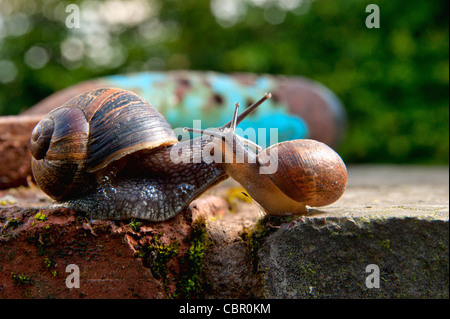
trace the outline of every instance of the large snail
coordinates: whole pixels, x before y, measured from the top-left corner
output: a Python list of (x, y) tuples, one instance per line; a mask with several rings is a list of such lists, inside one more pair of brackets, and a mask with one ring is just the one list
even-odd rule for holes
[[(55, 200), (57, 205), (88, 212), (92, 218), (109, 219), (121, 219), (136, 218), (157, 221), (169, 219), (185, 208), (192, 200), (214, 185), (230, 176), (239, 182), (267, 213), (281, 215), (306, 214), (306, 206), (325, 206), (339, 199), (345, 189), (347, 177), (345, 165), (339, 155), (325, 144), (311, 140), (294, 140), (274, 145), (256, 155), (248, 148), (258, 146), (236, 134), (236, 126), (270, 95), (266, 95), (239, 115), (237, 106), (232, 120), (221, 128), (201, 131), (203, 136), (191, 140), (179, 142), (170, 125), (152, 105), (135, 94), (121, 89), (104, 88), (92, 90), (75, 97), (62, 106), (52, 111), (36, 125), (31, 137), (32, 169), (34, 178), (43, 191)], [(190, 160), (174, 161), (172, 157), (181, 151)], [(272, 167), (275, 162), (277, 167), (268, 174), (263, 173), (265, 168)], [(234, 161), (240, 155), (245, 159), (242, 163)], [(211, 156), (222, 159), (211, 161)], [(203, 158), (198, 154), (211, 154)]]

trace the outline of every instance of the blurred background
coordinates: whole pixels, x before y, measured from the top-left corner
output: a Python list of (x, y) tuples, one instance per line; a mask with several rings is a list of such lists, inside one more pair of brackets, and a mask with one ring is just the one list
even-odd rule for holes
[[(226, 72), (248, 72), (306, 76), (327, 86), (341, 99), (348, 113), (348, 127), (346, 135), (338, 150), (346, 163), (449, 164), (449, 4), (448, 0), (380, 1), (344, 0), (340, 1), (298, 0), (214, 0), (205, 1), (121, 0), (89, 1), (31, 0), (0, 0), (0, 116), (17, 114), (54, 92), (82, 81), (106, 75), (143, 71), (187, 69)], [(365, 24), (367, 16), (366, 6), (373, 3), (380, 7), (380, 28), (368, 29)], [(80, 28), (66, 28), (67, 8), (72, 2), (80, 8)]]

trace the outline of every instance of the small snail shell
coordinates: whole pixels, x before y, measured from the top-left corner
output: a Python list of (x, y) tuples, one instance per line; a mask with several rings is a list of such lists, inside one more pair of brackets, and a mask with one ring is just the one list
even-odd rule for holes
[(271, 146), (258, 155), (258, 159), (265, 157), (270, 161), (273, 156), (273, 151), (276, 150), (276, 160), (278, 160), (278, 169), (274, 173), (269, 175), (272, 182), (285, 194), (296, 201), (303, 203), (309, 206), (317, 207), (329, 205), (338, 200), (344, 193), (347, 182), (347, 172), (345, 164), (339, 155), (327, 145), (323, 143), (313, 140), (305, 139), (284, 142)]
[[(256, 156), (256, 160), (251, 160), (255, 155), (248, 151), (245, 157), (250, 161), (240, 164), (225, 164), (225, 171), (242, 185), (253, 199), (263, 208), (266, 213), (274, 215), (295, 215), (307, 213), (307, 206), (326, 206), (338, 200), (344, 192), (347, 182), (347, 171), (344, 163), (338, 154), (323, 143), (312, 140), (294, 140), (279, 143), (272, 146)], [(277, 162), (275, 172), (266, 174), (260, 170), (268, 164), (273, 165), (273, 161)], [(278, 157), (273, 158), (273, 149), (278, 149)]]

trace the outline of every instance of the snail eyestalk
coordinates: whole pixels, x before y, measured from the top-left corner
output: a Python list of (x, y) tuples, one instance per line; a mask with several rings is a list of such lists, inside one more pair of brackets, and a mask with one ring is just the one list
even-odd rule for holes
[[(225, 140), (226, 136), (222, 133), (219, 131), (215, 131), (204, 129), (200, 129), (184, 127), (182, 131), (189, 132), (198, 133), (200, 134), (213, 136), (223, 140)], [(244, 144), (255, 148), (256, 150), (261, 151), (262, 147), (253, 142), (252, 141), (236, 135), (237, 138)]]
[(184, 132), (191, 132), (200, 134), (205, 135), (209, 135), (214, 136), (220, 138), (224, 138), (224, 135), (219, 132), (214, 131), (210, 130), (193, 128), (185, 127), (183, 129)]
[(236, 102), (235, 105), (235, 109), (231, 124), (231, 128), (235, 133), (236, 129), (237, 123), (237, 118), (240, 104)]
[(246, 145), (250, 146), (254, 148), (258, 151), (261, 151), (262, 149), (262, 147), (248, 139), (242, 138), (241, 136), (237, 136), (242, 143)]
[[(265, 101), (273, 96), (272, 95), (270, 92), (266, 92), (263, 97), (251, 105), (243, 112), (237, 117), (236, 124), (237, 125), (241, 122), (250, 114), (260, 105)], [(230, 128), (232, 123), (232, 121), (231, 121), (227, 123), (221, 128)]]
[(271, 93), (265, 93), (264, 97), (254, 103), (245, 111), (240, 115), (238, 115), (240, 105), (237, 101), (235, 104), (235, 108), (232, 120), (216, 131), (210, 130), (201, 129), (184, 127), (183, 130), (185, 132), (190, 132), (213, 136), (219, 138), (224, 141), (229, 133), (225, 133), (225, 131), (231, 132), (240, 141), (245, 145), (250, 146), (254, 148), (258, 151), (262, 151), (262, 147), (251, 141), (235, 134), (237, 125), (247, 116), (260, 105), (266, 100), (271, 97)]

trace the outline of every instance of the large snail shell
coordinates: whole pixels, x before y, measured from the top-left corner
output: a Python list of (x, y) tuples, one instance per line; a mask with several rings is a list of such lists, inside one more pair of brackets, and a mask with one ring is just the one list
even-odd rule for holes
[(33, 130), (31, 139), (32, 165), (33, 174), (38, 184), (48, 195), (57, 200), (61, 200), (77, 196), (86, 188), (94, 183), (92, 173), (106, 167), (112, 162), (125, 156), (140, 150), (175, 144), (177, 139), (169, 124), (159, 112), (145, 100), (131, 92), (119, 89), (103, 88), (90, 91), (75, 97), (65, 104), (49, 113), (45, 118), (41, 120)]
[(345, 164), (339, 155), (332, 149), (325, 144), (314, 140), (303, 139), (301, 140), (288, 141), (274, 145), (266, 149), (258, 155), (258, 158), (266, 157), (270, 158), (274, 156), (272, 152), (277, 150), (278, 170), (269, 176), (276, 186), (291, 198), (299, 202), (303, 202), (307, 205), (315, 207), (328, 205), (338, 200), (342, 195), (345, 189), (347, 182), (347, 172)]
[[(31, 138), (32, 166), (33, 174), (38, 184), (43, 190), (47, 194), (56, 199), (62, 198), (74, 188), (79, 188), (83, 181), (83, 175), (87, 153), (86, 149), (89, 131), (89, 127), (82, 110), (75, 108), (68, 108), (64, 107), (56, 110), (39, 122), (33, 130)], [(66, 119), (65, 121), (57, 120), (62, 118)], [(89, 180), (85, 180), (84, 183), (89, 183)]]

